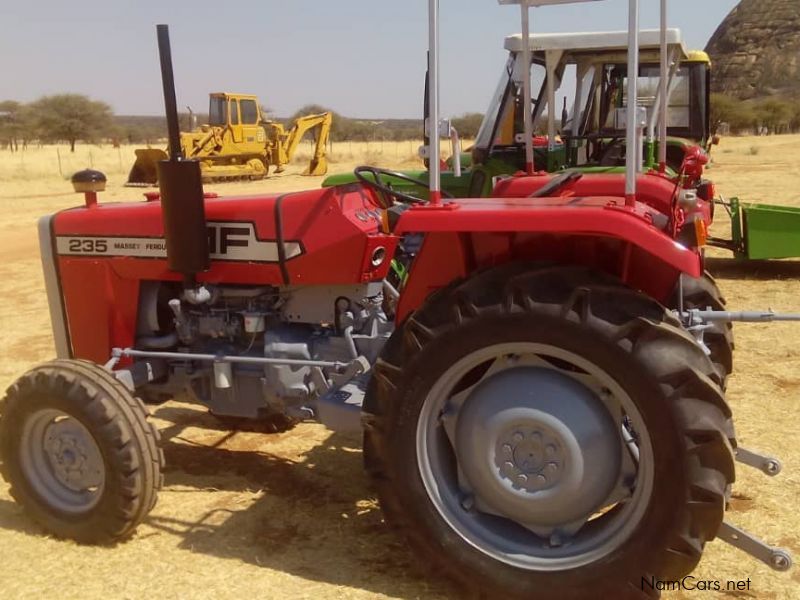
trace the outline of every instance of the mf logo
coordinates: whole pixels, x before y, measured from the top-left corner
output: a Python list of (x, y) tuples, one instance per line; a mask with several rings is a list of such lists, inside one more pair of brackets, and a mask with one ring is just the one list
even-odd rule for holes
[[(231, 260), (262, 262), (275, 262), (279, 260), (278, 245), (276, 241), (266, 241), (257, 239), (253, 223), (229, 222), (208, 222), (208, 235), (210, 254), (212, 258)], [(300, 255), (302, 251), (299, 243), (287, 241), (284, 245), (287, 259)]]

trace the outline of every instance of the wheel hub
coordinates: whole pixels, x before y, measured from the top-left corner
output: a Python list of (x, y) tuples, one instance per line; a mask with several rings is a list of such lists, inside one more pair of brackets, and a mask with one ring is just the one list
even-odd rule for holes
[(565, 457), (563, 445), (556, 435), (543, 424), (537, 426), (518, 426), (509, 428), (500, 438), (495, 449), (495, 464), (498, 468), (500, 475), (510, 480), (515, 488), (531, 492), (541, 491), (558, 485), (564, 472), (563, 468)]
[(548, 535), (558, 529), (568, 529), (573, 522), (584, 522), (609, 495), (616, 484), (621, 464), (622, 448), (618, 429), (605, 406), (594, 392), (569, 376), (546, 368), (524, 366), (504, 370), (483, 380), (466, 399), (457, 419), (455, 446), (464, 487), (473, 490), (477, 505), (482, 511), (512, 519), (532, 529)]
[(57, 480), (70, 489), (77, 492), (96, 486), (99, 482), (100, 467), (97, 463), (97, 458), (89, 447), (95, 443), (89, 440), (83, 439), (85, 436), (76, 431), (76, 427), (70, 419), (57, 421), (49, 426), (45, 432), (45, 453)]
[(28, 480), (35, 490), (52, 505), (65, 512), (79, 512), (87, 510), (96, 504), (102, 494), (105, 482), (105, 467), (102, 453), (90, 432), (79, 420), (57, 409), (42, 409), (30, 415), (24, 424), (21, 440), (22, 466)]

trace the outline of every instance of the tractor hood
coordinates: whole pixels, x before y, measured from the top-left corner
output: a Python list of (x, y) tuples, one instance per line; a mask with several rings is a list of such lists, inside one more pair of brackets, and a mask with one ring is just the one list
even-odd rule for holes
[[(198, 279), (246, 283), (255, 278), (255, 266), (266, 268), (270, 273), (261, 273), (261, 282), (279, 284), (302, 283), (348, 283), (383, 278), (384, 268), (364, 270), (364, 254), (374, 238), (394, 238), (380, 234), (380, 215), (360, 185), (277, 195), (220, 197), (207, 195), (204, 203), (212, 267)], [(147, 201), (103, 204), (66, 210), (53, 216), (51, 224), (54, 251), (60, 260), (77, 261), (108, 259), (116, 272), (129, 270), (133, 264), (137, 265), (137, 277), (179, 278), (179, 274), (168, 271), (161, 203), (155, 193)]]

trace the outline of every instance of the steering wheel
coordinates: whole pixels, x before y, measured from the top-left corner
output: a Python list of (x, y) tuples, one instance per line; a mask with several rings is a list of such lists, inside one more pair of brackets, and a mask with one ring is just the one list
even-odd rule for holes
[[(391, 208), (395, 201), (407, 204), (421, 204), (427, 201), (406, 193), (395, 190), (389, 184), (382, 181), (381, 176), (394, 178), (414, 184), (424, 189), (428, 189), (428, 183), (398, 172), (371, 166), (357, 166), (354, 171), (355, 177), (361, 182), (376, 191), (381, 207), (385, 209)], [(452, 194), (442, 191), (442, 198), (453, 198)], [(372, 178), (366, 177), (365, 174), (371, 174)]]
[(528, 196), (530, 198), (548, 197), (552, 196), (566, 186), (582, 178), (583, 177), (583, 173), (579, 171), (570, 171), (561, 174), (553, 178), (546, 184)]

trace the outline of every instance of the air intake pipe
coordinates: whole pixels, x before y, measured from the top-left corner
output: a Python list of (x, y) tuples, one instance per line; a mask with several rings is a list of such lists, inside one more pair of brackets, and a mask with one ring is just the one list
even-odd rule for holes
[(184, 158), (181, 143), (168, 26), (159, 23), (157, 33), (169, 142), (169, 159), (160, 161), (157, 165), (163, 224), (169, 268), (184, 275), (187, 286), (194, 286), (196, 274), (209, 269), (209, 246), (205, 214), (204, 197), (199, 161)]

